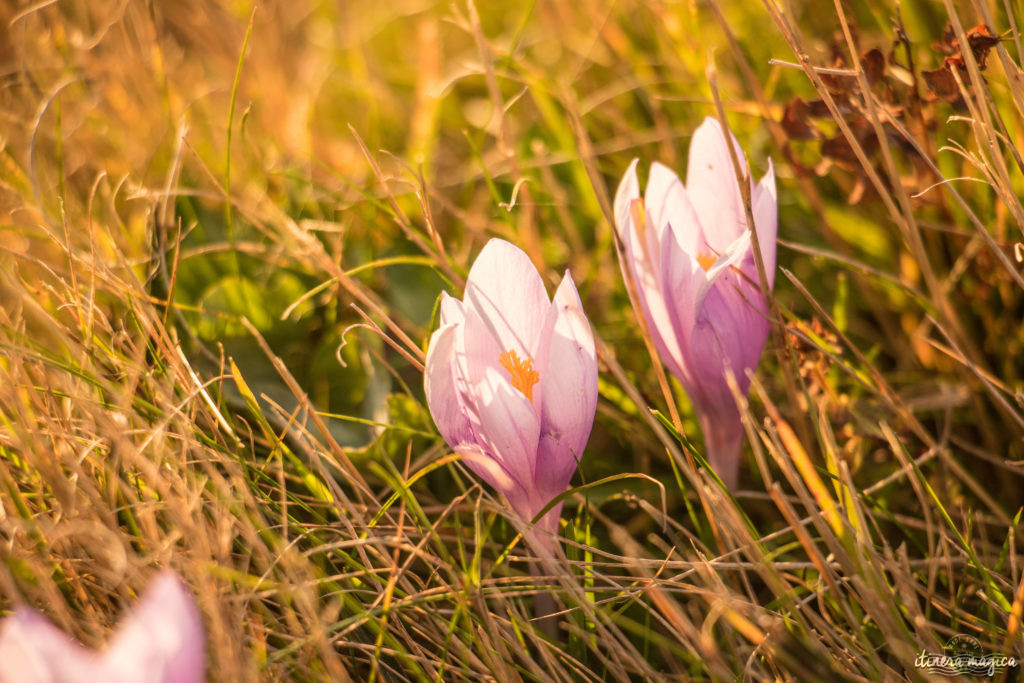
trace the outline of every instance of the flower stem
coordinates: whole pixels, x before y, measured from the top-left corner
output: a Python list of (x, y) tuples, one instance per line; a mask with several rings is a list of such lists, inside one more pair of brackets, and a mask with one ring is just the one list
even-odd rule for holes
[(740, 459), (744, 435), (743, 427), (739, 420), (719, 419), (710, 418), (706, 416), (700, 416), (700, 421), (705, 440), (706, 454), (709, 462), (728, 489), (733, 490), (738, 485)]

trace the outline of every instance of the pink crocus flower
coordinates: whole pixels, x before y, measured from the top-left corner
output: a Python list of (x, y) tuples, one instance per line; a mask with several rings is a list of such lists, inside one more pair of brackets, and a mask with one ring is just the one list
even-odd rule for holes
[[(743, 433), (739, 412), (726, 380), (726, 369), (730, 368), (743, 395), (749, 391), (748, 371), (756, 368), (770, 328), (766, 302), (760, 288), (752, 241), (725, 135), (718, 121), (708, 117), (694, 134), (691, 145), (685, 186), (674, 172), (657, 162), (652, 164), (645, 193), (641, 200), (634, 159), (619, 186), (614, 203), (616, 227), (625, 248), (624, 274), (632, 277), (642, 312), (659, 355), (690, 396), (702, 428), (709, 460), (726, 485), (736, 486)], [(769, 159), (769, 170), (755, 187), (751, 182), (752, 210), (769, 287), (773, 285), (776, 260), (777, 204), (774, 173)], [(743, 152), (730, 132), (731, 141), (745, 175), (749, 177)]]
[(0, 623), (0, 683), (200, 683), (205, 680), (205, 651), (202, 621), (192, 596), (174, 573), (169, 571), (161, 574), (153, 581), (139, 602), (124, 620), (108, 647), (100, 653), (81, 646), (39, 613), (22, 606)]
[[(503, 496), (523, 521), (531, 521), (548, 502), (567, 488), (589, 437), (596, 408), (597, 392), (597, 363), (592, 333), (571, 275), (567, 272), (550, 301), (543, 281), (526, 253), (502, 239), (490, 239), (470, 270), (463, 301), (442, 294), (439, 329), (432, 334), (426, 360), (425, 387), (428, 406), (443, 438), (474, 472)], [(550, 552), (561, 511), (560, 502), (539, 521), (538, 527), (549, 533), (533, 534), (531, 540)]]

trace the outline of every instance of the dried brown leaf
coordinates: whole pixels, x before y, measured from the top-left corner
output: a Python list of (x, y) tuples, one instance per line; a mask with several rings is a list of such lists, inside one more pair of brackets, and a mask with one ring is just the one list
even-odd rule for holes
[(803, 140), (814, 139), (817, 135), (816, 129), (809, 124), (809, 118), (811, 110), (807, 103), (799, 97), (794, 97), (786, 106), (783, 112), (781, 123), (790, 139)]
[(961, 97), (960, 91), (958, 87), (949, 64), (945, 64), (941, 67), (933, 70), (923, 70), (922, 74), (929, 89), (936, 98), (945, 100), (951, 102), (959, 101)]
[(861, 59), (862, 66), (869, 83), (873, 85), (882, 79), (884, 75), (886, 66), (886, 61), (883, 53), (879, 49), (875, 48), (865, 53)]

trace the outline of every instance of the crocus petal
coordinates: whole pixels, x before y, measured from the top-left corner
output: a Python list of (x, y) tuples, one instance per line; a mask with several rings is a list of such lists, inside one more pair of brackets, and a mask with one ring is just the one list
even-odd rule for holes
[[(739, 188), (725, 137), (721, 125), (716, 119), (708, 117), (695, 132), (691, 142), (687, 170), (686, 189), (704, 232), (706, 247), (716, 254), (721, 254), (747, 227)], [(730, 131), (729, 136), (742, 169), (746, 173), (746, 160), (738, 143)]]
[(475, 431), (474, 422), (479, 426), (479, 419), (475, 411), (468, 406), (464, 394), (467, 390), (468, 382), (462, 376), (457, 350), (464, 344), (464, 321), (462, 303), (448, 296), (449, 301), (457, 302), (458, 321), (438, 329), (431, 337), (425, 367), (425, 390), (428, 407), (441, 434), (453, 451), (461, 455), (464, 463), (486, 482), (501, 493), (517, 485), (498, 460), (485, 449)]
[[(654, 255), (649, 252), (640, 233), (646, 230), (646, 225), (636, 225), (634, 218), (634, 202), (639, 199), (639, 188), (636, 172), (637, 160), (633, 160), (616, 191), (615, 203), (616, 229), (624, 245), (624, 261), (621, 265), (624, 277), (633, 279), (639, 304), (650, 334), (658, 353), (673, 374), (680, 374), (681, 367), (680, 345), (675, 333), (656, 269), (653, 263)], [(650, 221), (648, 211), (640, 212), (644, 221)]]
[(730, 423), (737, 412), (726, 378), (727, 367), (739, 382), (743, 372), (742, 368), (734, 366), (731, 356), (737, 355), (737, 345), (741, 342), (731, 335), (735, 332), (733, 316), (723, 303), (717, 291), (713, 290), (707, 298), (707, 304), (692, 332), (690, 345), (687, 350), (687, 361), (694, 370), (687, 390), (705, 432), (709, 431), (706, 427), (708, 420), (713, 425), (727, 418)]
[[(737, 380), (745, 394), (748, 383), (744, 369), (755, 369), (770, 327), (766, 303), (759, 284), (750, 232), (746, 231), (739, 236), (709, 270), (706, 279), (698, 290), (694, 305), (695, 320), (710, 325), (723, 340), (724, 353), (737, 376)], [(691, 338), (688, 343), (692, 346), (702, 343)], [(692, 367), (701, 367), (697, 361)], [(715, 291), (715, 296), (708, 298)]]
[(451, 324), (461, 324), (464, 320), (464, 316), (463, 303), (457, 299), (443, 292), (441, 297), (440, 314), (440, 325), (443, 326)]
[(522, 489), (522, 485), (503, 467), (502, 463), (486, 452), (479, 446), (466, 446), (454, 450), (461, 456), (464, 463), (478, 476), (494, 489), (508, 498), (511, 494)]
[(661, 254), (662, 264), (662, 280), (659, 286), (663, 291), (672, 293), (672, 305), (668, 310), (673, 330), (673, 339), (678, 340), (676, 353), (680, 359), (673, 369), (672, 362), (666, 361), (671, 371), (686, 386), (689, 382), (690, 369), (684, 358), (684, 349), (689, 340), (696, 321), (696, 297), (707, 280), (707, 275), (694, 257), (682, 248), (677, 237), (677, 231), (673, 229), (665, 243)]
[(178, 577), (170, 572), (164, 572), (154, 579), (140, 601), (120, 627), (113, 641), (103, 657), (111, 671), (117, 672), (125, 680), (154, 680), (163, 683), (200, 683), (205, 680), (205, 648), (202, 621), (192, 596)]
[(768, 280), (769, 287), (773, 287), (776, 262), (777, 242), (777, 223), (778, 215), (775, 177), (772, 163), (769, 158), (768, 170), (754, 189), (752, 196), (752, 211), (758, 238)]
[(93, 680), (97, 682), (103, 680), (104, 667), (97, 655), (76, 643), (48, 620), (33, 610), (22, 607), (5, 619), (0, 627), (0, 683), (51, 683), (55, 681)]
[(727, 397), (723, 402), (732, 406), (733, 400), (727, 386), (724, 374), (726, 365), (732, 369), (742, 393), (746, 393), (750, 383), (745, 371), (756, 367), (770, 327), (762, 294), (759, 289), (734, 267), (716, 277), (697, 309), (695, 326), (688, 345), (687, 358), (705, 391)]
[(0, 683), (135, 683), (141, 681), (153, 681), (161, 683), (201, 683), (205, 678), (205, 650), (202, 620), (190, 593), (173, 573), (166, 572), (155, 579), (139, 603), (123, 622), (109, 648), (103, 653), (93, 652), (75, 643), (45, 618), (32, 610), (23, 608), (0, 624)]
[(655, 161), (651, 166), (650, 174), (645, 192), (645, 203), (655, 229), (648, 231), (648, 248), (651, 255), (660, 253), (666, 240), (669, 230), (686, 253), (696, 256), (704, 249), (705, 237), (699, 220), (685, 188), (677, 175), (661, 163)]
[(626, 242), (625, 235), (632, 231), (632, 204), (633, 200), (640, 198), (639, 182), (637, 176), (636, 169), (639, 162), (639, 158), (634, 158), (631, 162), (618, 186), (613, 204), (615, 223), (621, 238)]
[(503, 350), (514, 350), (521, 356), (535, 356), (537, 342), (549, 302), (544, 283), (534, 265), (523, 251), (504, 240), (492, 239), (484, 247), (470, 270), (465, 291), (465, 304), (476, 312), (486, 324)]
[(505, 378), (493, 368), (486, 368), (484, 380), (477, 386), (477, 396), (480, 424), (480, 435), (485, 444), (509, 473), (523, 487), (533, 486), (535, 479), (535, 467), (540, 427), (540, 423), (531, 405), (519, 391), (511, 387)]
[(499, 357), (502, 352), (483, 319), (472, 310), (467, 308), (464, 328), (464, 347), (457, 362), (460, 372), (465, 373), (467, 388), (465, 398), (478, 440), (484, 448), (500, 462), (507, 472), (523, 486), (529, 486), (534, 480), (534, 465), (540, 429), (540, 419), (528, 398), (511, 384), (508, 372), (499, 365)]
[(731, 244), (727, 246), (723, 253), (715, 262), (709, 270), (698, 291), (694, 300), (695, 309), (699, 309), (702, 305), (704, 299), (716, 281), (730, 271), (739, 267), (747, 260), (752, 260), (752, 245), (749, 231), (745, 231)]
[(694, 370), (687, 389), (696, 410), (704, 436), (707, 456), (711, 464), (727, 486), (736, 486), (742, 436), (740, 415), (726, 378), (726, 371), (732, 371), (741, 394), (746, 394), (750, 384), (745, 371), (756, 367), (756, 357), (752, 365), (748, 365), (749, 359), (755, 352), (759, 356), (765, 340), (758, 330), (745, 325), (742, 321), (745, 314), (736, 308), (736, 300), (729, 300), (729, 293), (736, 289), (729, 286), (729, 279), (738, 279), (734, 272), (719, 280), (706, 297), (687, 349), (687, 361)]
[(442, 436), (451, 448), (456, 451), (476, 442), (473, 428), (456, 381), (456, 359), (457, 323), (451, 323), (435, 331), (431, 338), (428, 349), (425, 367), (425, 392), (428, 407)]
[(566, 272), (551, 305), (549, 316), (553, 321), (553, 329), (540, 382), (546, 398), (541, 415), (541, 428), (536, 470), (536, 480), (541, 491), (556, 494), (564, 490), (575, 471), (589, 437), (595, 412), (598, 392), (596, 352), (591, 328), (583, 312), (579, 295), (570, 274)]

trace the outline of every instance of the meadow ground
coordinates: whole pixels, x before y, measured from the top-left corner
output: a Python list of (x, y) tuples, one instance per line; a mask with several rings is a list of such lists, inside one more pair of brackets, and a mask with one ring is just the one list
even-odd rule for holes
[[(210, 680), (924, 680), (921, 653), (940, 654), (957, 633), (984, 653), (1024, 659), (1024, 557), (1018, 537), (1024, 494), (1024, 85), (1021, 5), (1009, 0), (798, 2), (589, 0), (511, 3), (180, 0), (65, 0), (0, 3), (0, 614), (27, 602), (83, 643), (97, 648), (160, 567), (176, 569), (195, 594), (207, 629)], [(620, 272), (611, 214), (614, 189), (634, 156), (683, 171), (692, 133), (706, 116), (727, 119), (759, 178), (772, 159), (778, 180), (779, 244), (771, 333), (743, 413), (746, 436), (738, 487), (728, 490), (702, 468), (703, 440), (687, 396), (650, 353)], [(423, 361), (442, 290), (460, 297), (472, 259), (494, 235), (519, 244), (539, 267), (550, 291), (571, 270), (597, 340), (600, 380), (595, 426), (563, 509), (559, 560), (539, 566), (502, 502), (443, 443), (424, 404)], [(558, 613), (555, 637), (533, 617), (535, 596), (552, 596)], [(994, 679), (1020, 677), (1020, 666), (995, 670)]]

